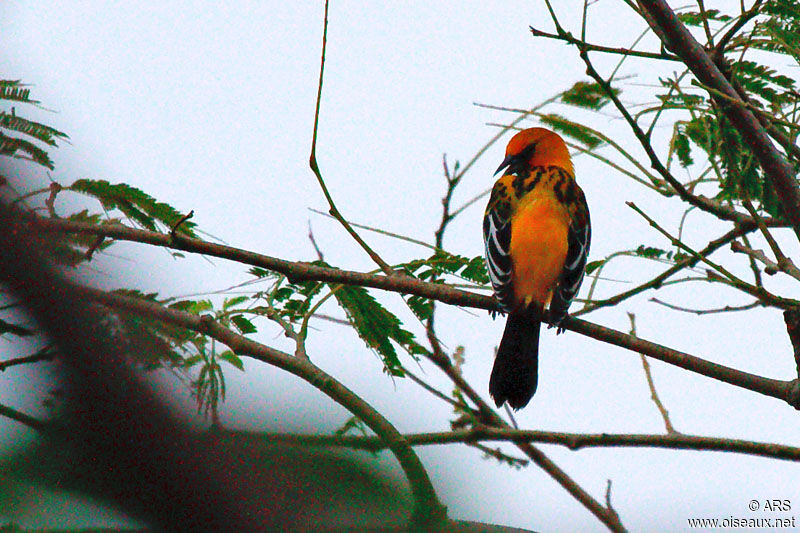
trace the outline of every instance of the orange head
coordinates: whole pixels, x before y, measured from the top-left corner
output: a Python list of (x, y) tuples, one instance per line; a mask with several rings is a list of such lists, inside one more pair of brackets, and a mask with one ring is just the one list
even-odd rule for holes
[(509, 166), (509, 173), (514, 173), (521, 169), (526, 169), (539, 166), (557, 166), (574, 175), (574, 168), (566, 145), (561, 137), (556, 133), (547, 129), (538, 127), (521, 130), (511, 138), (507, 146), (505, 158), (495, 174)]

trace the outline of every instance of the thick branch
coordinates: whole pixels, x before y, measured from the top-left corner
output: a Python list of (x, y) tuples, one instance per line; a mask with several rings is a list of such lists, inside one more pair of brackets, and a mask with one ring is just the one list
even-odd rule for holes
[[(430, 433), (409, 434), (404, 436), (407, 442), (414, 446), (497, 441), (522, 442), (559, 445), (574, 450), (596, 447), (641, 447), (692, 450), (702, 450), (738, 453), (792, 461), (800, 461), (800, 447), (738, 439), (734, 439), (689, 435), (679, 433), (659, 434), (611, 434), (607, 433), (591, 434), (556, 432), (537, 430), (523, 430), (477, 427), (472, 429)], [(281, 442), (343, 447), (376, 451), (387, 448), (382, 439), (375, 437), (336, 435), (259, 434), (266, 439)]]
[(679, 56), (701, 83), (722, 93), (731, 99), (717, 99), (719, 105), (750, 147), (770, 181), (796, 234), (800, 240), (800, 190), (792, 167), (772, 143), (766, 131), (755, 115), (749, 110), (736, 91), (722, 73), (704, 48), (697, 42), (664, 0), (640, 0), (640, 4), (650, 15), (647, 21), (659, 28), (666, 47)]
[[(463, 291), (444, 284), (430, 283), (406, 276), (383, 276), (316, 266), (308, 263), (287, 261), (227, 246), (184, 237), (176, 239), (161, 233), (135, 229), (116, 224), (99, 226), (60, 219), (40, 219), (37, 223), (42, 229), (61, 232), (74, 232), (98, 235), (162, 246), (218, 257), (279, 272), (294, 280), (313, 280), (376, 288), (384, 290), (421, 296), (449, 304), (498, 311), (494, 298), (480, 294)], [(560, 324), (566, 329), (640, 353), (699, 374), (785, 401), (796, 407), (800, 406), (800, 389), (795, 381), (785, 381), (766, 378), (721, 365), (602, 326), (571, 317)]]

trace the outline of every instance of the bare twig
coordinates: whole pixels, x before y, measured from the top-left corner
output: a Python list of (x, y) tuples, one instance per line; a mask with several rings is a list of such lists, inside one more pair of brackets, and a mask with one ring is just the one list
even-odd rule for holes
[(324, 262), (324, 257), (322, 252), (317, 243), (314, 236), (310, 220), (308, 222), (308, 237), (316, 253), (319, 260)]
[(718, 57), (724, 54), (725, 48), (733, 37), (753, 18), (757, 15), (762, 4), (763, 0), (756, 0), (751, 8), (740, 15), (722, 37), (717, 42), (712, 52), (712, 57)]
[(59, 218), (55, 210), (55, 201), (59, 192), (63, 190), (63, 188), (58, 182), (52, 181), (49, 186), (49, 195), (45, 202), (50, 217), (55, 218)]
[(34, 354), (27, 356), (0, 361), (0, 372), (4, 372), (7, 368), (18, 365), (27, 364), (44, 361), (49, 361), (53, 360), (55, 355), (51, 349), (45, 348)]
[(534, 37), (541, 37), (558, 40), (582, 47), (590, 51), (594, 51), (613, 54), (651, 59), (675, 61), (681, 61), (678, 57), (671, 54), (631, 50), (627, 48), (609, 47), (590, 43), (574, 37), (571, 33), (564, 31), (554, 34), (543, 31), (530, 26), (529, 29)]
[[(662, 402), (655, 387), (650, 365), (647, 359), (644, 355), (641, 355), (642, 364), (646, 379), (651, 395), (651, 399), (656, 406), (664, 422), (667, 433), (671, 434), (676, 432), (671, 422), (668, 411)], [(628, 316), (631, 323), (631, 335), (635, 337), (637, 336), (635, 320), (635, 314), (628, 312)]]
[[(583, 309), (571, 314), (573, 316), (579, 316), (593, 311), (600, 308), (616, 304), (627, 299), (650, 289), (659, 289), (671, 277), (686, 268), (690, 268), (696, 265), (700, 260), (694, 256), (687, 256), (665, 271), (649, 281), (629, 290), (606, 299), (594, 301), (586, 305)], [(740, 226), (718, 238), (712, 241), (704, 248), (698, 252), (699, 255), (705, 257), (749, 231), (753, 231), (754, 226), (749, 226), (748, 230)]]
[(749, 310), (763, 305), (761, 302), (757, 301), (752, 302), (752, 303), (739, 306), (733, 306), (727, 305), (721, 308), (705, 309), (694, 309), (680, 306), (663, 301), (654, 297), (649, 299), (649, 301), (673, 310), (700, 315), (734, 312)]
[(309, 165), (317, 180), (328, 203), (330, 215), (337, 219), (351, 236), (387, 276), (395, 273), (391, 268), (377, 253), (372, 250), (341, 214), (335, 204), (322, 176), (316, 157), (316, 150), (318, 129), (324, 72), (326, 50), (327, 44), (328, 14), (329, 4), (327, 0), (325, 4), (320, 71), (313, 128), (311, 152), (309, 159)]
[(778, 272), (782, 272), (800, 281), (800, 271), (789, 258), (783, 257), (782, 265), (769, 259), (763, 251), (750, 248), (736, 241), (731, 243), (731, 251), (738, 253), (742, 253), (760, 262), (765, 266), (764, 271), (768, 274), (773, 275)]
[(796, 310), (788, 310), (784, 312), (784, 319), (787, 327), (787, 331), (792, 345), (798, 375), (800, 378), (800, 311)]
[(2, 416), (23, 424), (38, 431), (45, 431), (50, 427), (48, 423), (21, 412), (17, 410), (2, 404), (0, 404), (0, 416)]
[(656, 222), (639, 208), (632, 202), (625, 203), (647, 220), (649, 224), (668, 239), (672, 244), (697, 258), (711, 267), (715, 271), (719, 273), (718, 278), (711, 278), (726, 282), (732, 286), (742, 291), (758, 298), (765, 303), (784, 309), (800, 307), (800, 301), (781, 297), (771, 293), (764, 288), (753, 285), (742, 280), (720, 265), (701, 255), (665, 230)]
[(177, 238), (178, 237), (177, 233), (180, 228), (183, 224), (194, 216), (194, 210), (190, 210), (190, 212), (179, 219), (172, 227), (170, 233), (173, 238)]

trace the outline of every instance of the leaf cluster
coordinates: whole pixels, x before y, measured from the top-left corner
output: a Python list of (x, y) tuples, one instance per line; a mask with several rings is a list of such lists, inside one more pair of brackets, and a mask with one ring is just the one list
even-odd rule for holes
[(40, 165), (52, 170), (54, 166), (52, 161), (42, 144), (52, 147), (57, 146), (57, 141), (67, 139), (67, 135), (49, 126), (18, 116), (16, 112), (16, 107), (8, 106), (8, 103), (35, 105), (40, 103), (30, 97), (30, 89), (18, 80), (0, 80), (0, 100), (5, 106), (0, 111), (0, 155), (28, 159)]

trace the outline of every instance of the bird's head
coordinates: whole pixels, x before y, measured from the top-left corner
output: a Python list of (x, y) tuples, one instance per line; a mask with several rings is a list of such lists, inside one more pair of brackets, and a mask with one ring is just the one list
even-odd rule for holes
[(557, 166), (574, 175), (574, 168), (566, 144), (558, 134), (550, 130), (536, 127), (523, 130), (515, 134), (510, 140), (506, 149), (506, 157), (498, 168), (495, 174), (507, 168), (506, 174), (512, 174), (524, 169), (539, 166)]

